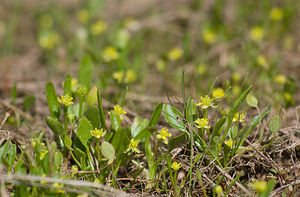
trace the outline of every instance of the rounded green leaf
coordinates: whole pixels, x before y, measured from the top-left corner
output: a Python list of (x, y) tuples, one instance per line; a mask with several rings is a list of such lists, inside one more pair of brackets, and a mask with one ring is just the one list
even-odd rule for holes
[(279, 130), (281, 127), (282, 121), (280, 116), (279, 115), (274, 115), (269, 121), (268, 123), (268, 127), (272, 133), (274, 133), (278, 131), (279, 131)]
[(57, 168), (58, 168), (62, 165), (63, 161), (63, 155), (60, 151), (56, 151), (58, 152), (55, 152), (54, 158), (54, 162)]
[(63, 127), (61, 123), (55, 118), (48, 116), (46, 118), (46, 122), (48, 126), (55, 134), (60, 135), (63, 133)]
[(76, 134), (82, 144), (86, 147), (88, 147), (88, 144), (87, 143), (90, 138), (92, 138), (92, 137), (91, 133), (90, 133), (93, 128), (92, 125), (91, 125), (89, 120), (85, 117), (83, 117), (80, 122), (79, 125), (78, 129)]
[(164, 104), (163, 109), (166, 121), (167, 121), (169, 125), (175, 129), (185, 132), (187, 132), (185, 126), (184, 122), (183, 121), (183, 117), (180, 111), (170, 105), (168, 105)]
[(246, 101), (249, 106), (253, 107), (257, 107), (258, 103), (258, 102), (257, 98), (253, 95), (249, 95), (246, 97)]
[(109, 143), (107, 142), (103, 142), (101, 145), (101, 151), (104, 157), (108, 159), (113, 160), (115, 155), (115, 150), (113, 146)]
[(57, 117), (55, 118), (59, 119), (60, 113), (60, 107), (59, 103), (57, 99), (57, 97), (54, 86), (52, 82), (48, 82), (46, 86), (46, 94), (49, 110), (52, 117)]
[(93, 87), (90, 91), (87, 98), (87, 101), (89, 105), (93, 105), (97, 103), (98, 99), (97, 98), (97, 93), (98, 89), (97, 87)]
[(63, 140), (65, 145), (68, 149), (70, 149), (72, 145), (72, 139), (67, 135), (65, 135)]

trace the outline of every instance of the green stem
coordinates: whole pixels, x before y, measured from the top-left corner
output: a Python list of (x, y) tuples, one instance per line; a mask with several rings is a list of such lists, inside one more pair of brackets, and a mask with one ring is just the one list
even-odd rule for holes
[(67, 134), (68, 128), (67, 129), (68, 125), (68, 121), (67, 119), (68, 117), (67, 118), (68, 111), (68, 107), (66, 106), (64, 106), (64, 134)]
[(81, 118), (82, 116), (82, 110), (83, 106), (84, 96), (81, 95), (79, 98), (80, 99), (79, 108), (79, 112), (78, 116), (80, 116), (77, 118)]

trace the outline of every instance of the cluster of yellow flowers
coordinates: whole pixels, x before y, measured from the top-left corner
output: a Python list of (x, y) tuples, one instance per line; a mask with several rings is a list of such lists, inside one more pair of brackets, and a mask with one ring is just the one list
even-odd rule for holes
[(279, 84), (285, 84), (287, 80), (287, 77), (286, 76), (282, 74), (279, 74), (275, 76), (274, 81)]
[(56, 46), (57, 46), (60, 40), (60, 36), (57, 32), (49, 30), (50, 31), (42, 31), (39, 36), (39, 44), (42, 48), (50, 50), (54, 48)]
[(172, 49), (171, 49), (168, 54), (168, 56), (169, 60), (173, 61), (177, 60), (181, 58), (183, 54), (183, 50), (181, 48), (177, 47)]
[(194, 121), (196, 127), (198, 128), (202, 128), (209, 129), (210, 128), (209, 121), (207, 118), (202, 118), (200, 119), (199, 117), (198, 119)]
[(171, 166), (171, 167), (174, 171), (178, 171), (182, 166), (182, 164), (180, 163), (176, 163), (178, 162), (174, 161)]
[(129, 146), (127, 150), (128, 151), (133, 151), (137, 153), (140, 153), (140, 150), (137, 148), (140, 141), (141, 140), (137, 140), (131, 139)]
[(90, 29), (91, 34), (95, 36), (102, 34), (107, 28), (107, 24), (103, 21), (100, 20), (98, 21), (91, 26)]
[(205, 29), (202, 34), (202, 37), (205, 43), (210, 44), (212, 44), (216, 42), (216, 35), (213, 31), (209, 29)]
[(196, 106), (200, 106), (203, 108), (201, 109), (206, 109), (210, 107), (213, 107), (213, 99), (211, 98), (207, 95), (204, 97), (201, 96), (200, 99), (200, 103), (196, 104)]
[(166, 145), (167, 143), (168, 145), (168, 138), (166, 137), (170, 137), (173, 135), (167, 131), (169, 130), (165, 128), (162, 128), (156, 136), (157, 139), (162, 139)]
[(127, 114), (128, 113), (124, 110), (123, 109), (121, 106), (117, 105), (114, 106), (114, 111), (119, 115), (121, 120), (123, 120), (123, 115)]
[(113, 77), (116, 81), (117, 80), (118, 83), (122, 83), (122, 80), (124, 80), (123, 82), (127, 84), (130, 83), (134, 82), (136, 79), (136, 75), (132, 70), (128, 70), (125, 75), (125, 78), (124, 75), (124, 71), (118, 71), (113, 73)]
[(91, 135), (97, 138), (99, 138), (105, 135), (106, 133), (106, 132), (102, 127), (100, 130), (96, 128), (92, 130), (91, 131)]
[(74, 98), (68, 95), (61, 95), (60, 99), (58, 96), (57, 98), (59, 103), (60, 103), (67, 107), (68, 106), (73, 105), (71, 104), (75, 104), (72, 102), (73, 99)]
[(109, 62), (114, 61), (112, 60), (117, 60), (119, 57), (119, 53), (116, 48), (112, 47), (113, 46), (109, 46), (107, 47), (103, 50), (101, 55), (102, 55), (103, 60), (108, 63)]
[(237, 114), (236, 112), (233, 118), (233, 122), (237, 122), (238, 121), (242, 123), (243, 123), (246, 116), (245, 117), (245, 113), (241, 113), (237, 112)]
[(77, 19), (80, 23), (84, 24), (88, 23), (90, 17), (89, 16), (88, 10), (84, 9), (82, 9), (78, 11), (77, 14)]
[(250, 31), (250, 37), (253, 41), (257, 41), (257, 42), (262, 40), (264, 35), (264, 29), (260, 26), (257, 26), (253, 27)]
[(258, 65), (262, 67), (267, 70), (267, 68), (268, 70), (270, 66), (269, 63), (265, 57), (266, 56), (260, 55), (259, 55), (256, 60)]

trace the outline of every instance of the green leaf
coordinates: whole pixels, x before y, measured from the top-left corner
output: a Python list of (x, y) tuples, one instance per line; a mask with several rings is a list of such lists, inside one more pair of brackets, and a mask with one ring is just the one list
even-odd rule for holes
[(272, 192), (276, 184), (276, 183), (275, 179), (270, 179), (267, 183), (267, 189), (262, 193), (257, 196), (262, 197), (269, 197), (271, 192)]
[(185, 142), (186, 140), (186, 133), (182, 133), (179, 135), (171, 138), (169, 142), (169, 146), (168, 150), (171, 151), (175, 148), (180, 144)]
[(93, 105), (97, 103), (97, 95), (98, 89), (97, 87), (93, 87), (90, 91), (87, 98), (87, 101), (89, 105)]
[(120, 126), (119, 130), (115, 131), (111, 143), (112, 144), (114, 148), (117, 153), (117, 160), (119, 155), (122, 154), (127, 150), (131, 137), (131, 132), (129, 127), (128, 127), (124, 129), (121, 127)]
[(72, 95), (71, 82), (72, 79), (70, 75), (68, 75), (65, 80), (64, 83), (64, 94), (67, 95), (71, 96)]
[(79, 73), (79, 83), (86, 86), (88, 90), (89, 88), (90, 90), (90, 86), (93, 72), (93, 68), (94, 66), (92, 60), (90, 56), (85, 56), (82, 60), (80, 64)]
[(25, 97), (23, 103), (25, 110), (26, 111), (28, 111), (34, 106), (35, 102), (35, 96), (33, 95), (29, 95)]
[(165, 104), (164, 103), (163, 108), (164, 112), (166, 121), (167, 121), (170, 126), (178, 130), (185, 132), (187, 132), (185, 126), (185, 125), (183, 121), (183, 117), (179, 110), (169, 105)]
[(113, 160), (115, 155), (115, 150), (113, 146), (109, 143), (107, 142), (103, 142), (101, 145), (101, 151), (104, 157), (108, 159)]
[(100, 115), (101, 128), (105, 129), (106, 125), (105, 127), (105, 116), (102, 104), (102, 101), (101, 96), (99, 91), (97, 91), (98, 105), (99, 117)]
[(93, 127), (94, 128), (99, 128), (100, 124), (100, 120), (98, 108), (96, 106), (92, 106), (88, 108), (85, 114), (87, 119), (89, 120)]
[(59, 168), (60, 168), (63, 162), (63, 155), (60, 151), (56, 151), (58, 152), (55, 152), (54, 159), (54, 163), (58, 169)]
[(237, 149), (238, 147), (243, 145), (244, 141), (252, 130), (256, 127), (258, 123), (262, 121), (269, 113), (271, 109), (270, 107), (266, 110), (260, 115), (255, 116), (251, 121), (250, 126), (247, 131), (245, 128), (245, 131), (242, 132), (240, 131), (241, 140), (240, 141), (238, 144)]
[(194, 120), (193, 117), (194, 114), (196, 114), (196, 106), (191, 97), (190, 97), (188, 101), (188, 103), (186, 109), (186, 118), (189, 123), (192, 124)]
[(280, 116), (279, 115), (275, 115), (269, 120), (268, 125), (268, 127), (270, 131), (274, 134), (275, 133), (280, 129), (282, 124), (282, 120)]
[(63, 140), (65, 147), (68, 147), (66, 148), (70, 149), (72, 145), (72, 139), (67, 135), (65, 135), (63, 139)]
[(90, 133), (93, 128), (92, 125), (91, 125), (89, 120), (85, 117), (83, 117), (80, 122), (79, 125), (78, 129), (76, 133), (77, 136), (82, 144), (87, 148), (88, 148), (88, 144), (87, 144), (89, 139), (93, 138), (92, 137), (91, 133)]
[(55, 134), (60, 135), (63, 133), (63, 127), (60, 121), (55, 118), (48, 116), (46, 118), (46, 122), (48, 126)]
[(146, 129), (146, 128), (148, 124), (148, 120), (146, 119), (142, 120), (141, 118), (137, 116), (134, 120), (131, 127), (131, 136), (134, 138), (136, 136), (145, 129)]
[(8, 171), (12, 171), (11, 170), (16, 158), (16, 145), (14, 144), (13, 143), (9, 150), (8, 155)]
[(212, 140), (215, 136), (220, 136), (221, 134), (221, 130), (226, 120), (226, 117), (224, 116), (215, 124), (212, 136)]
[(54, 86), (52, 82), (48, 82), (46, 86), (46, 94), (49, 110), (52, 117), (59, 119), (60, 113), (60, 105), (57, 99), (57, 97)]
[(82, 168), (85, 168), (86, 166), (86, 154), (78, 148), (75, 148), (74, 151), (75, 158), (80, 162)]
[(27, 168), (25, 164), (24, 165), (23, 156), (23, 151), (22, 153), (16, 164), (14, 168), (15, 173), (18, 174), (25, 174), (27, 172)]
[(253, 95), (249, 95), (246, 97), (246, 101), (249, 106), (253, 107), (257, 107), (258, 103), (258, 102), (257, 98)]
[(120, 129), (119, 128), (121, 127), (121, 120), (119, 115), (114, 111), (110, 111), (110, 116), (111, 124), (112, 128), (116, 131)]
[(162, 103), (158, 103), (158, 104), (153, 112), (150, 121), (149, 119), (149, 123), (148, 126), (151, 127), (155, 127), (155, 126), (157, 123), (161, 115), (163, 105)]
[(9, 147), (11, 143), (11, 140), (8, 140), (5, 144), (1, 146), (0, 151), (0, 164), (3, 164), (3, 158), (7, 153)]

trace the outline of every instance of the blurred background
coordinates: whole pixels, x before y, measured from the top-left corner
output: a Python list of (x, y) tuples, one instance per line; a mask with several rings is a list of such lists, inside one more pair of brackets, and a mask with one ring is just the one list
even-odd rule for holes
[(140, 113), (151, 111), (158, 101), (168, 102), (168, 97), (180, 102), (182, 86), (182, 72), (185, 71), (185, 80), (186, 94), (197, 98), (208, 93), (214, 88), (222, 88), (228, 92), (227, 102), (231, 103), (242, 90), (250, 84), (254, 85), (254, 93), (261, 107), (272, 105), (278, 110), (282, 110), (299, 105), (300, 97), (300, 27), (300, 0), (257, 1), (245, 0), (143, 0), (42, 0), (0, 0), (0, 97), (5, 98), (12, 98), (12, 92), (17, 92), (16, 102), (23, 102), (34, 94), (35, 114), (47, 114), (44, 88), (47, 81), (52, 80), (62, 89), (62, 81), (67, 74), (72, 75), (74, 85), (78, 80), (78, 72), (80, 65), (84, 65), (87, 59), (92, 62), (92, 83), (101, 89), (105, 98), (111, 103), (117, 103), (120, 96), (127, 90), (127, 107)]

